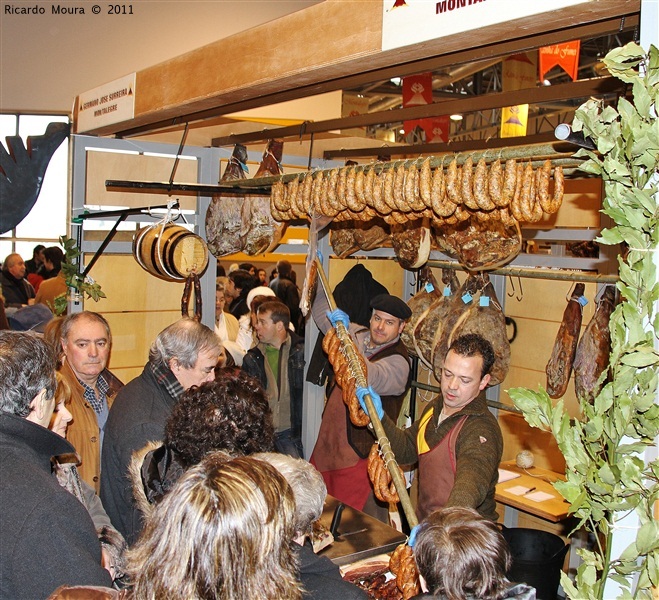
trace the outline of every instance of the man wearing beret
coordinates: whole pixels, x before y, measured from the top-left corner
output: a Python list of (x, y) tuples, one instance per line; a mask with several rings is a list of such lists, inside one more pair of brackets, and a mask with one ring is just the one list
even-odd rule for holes
[[(320, 292), (316, 297), (312, 310), (314, 320), (323, 334), (339, 321), (344, 323), (366, 361), (368, 385), (382, 398), (383, 409), (393, 421), (397, 420), (403, 400), (411, 382), (410, 363), (406, 349), (400, 339), (406, 320), (411, 317), (411, 310), (400, 298), (387, 294), (379, 294), (370, 301), (372, 312), (368, 329), (350, 322), (347, 314), (339, 309), (328, 314), (325, 296)], [(323, 414), (318, 439), (310, 460), (323, 475), (329, 494), (348, 505), (386, 521), (388, 508), (374, 499), (367, 471), (367, 457), (375, 439), (366, 427), (356, 427), (350, 421), (348, 411), (342, 399), (342, 391), (335, 383), (330, 386), (330, 390)]]

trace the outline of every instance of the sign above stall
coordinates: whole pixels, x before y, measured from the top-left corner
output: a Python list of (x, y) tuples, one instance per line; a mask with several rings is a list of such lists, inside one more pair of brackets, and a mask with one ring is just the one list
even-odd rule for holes
[(523, 2), (519, 0), (382, 0), (383, 12), (382, 39), (382, 51), (389, 50), (470, 31), (501, 23), (512, 24), (515, 20), (589, 2), (595, 0), (534, 0), (530, 2)]
[(136, 73), (128, 75), (81, 94), (78, 98), (75, 113), (76, 133), (94, 130), (101, 127), (133, 119), (135, 110), (135, 89)]

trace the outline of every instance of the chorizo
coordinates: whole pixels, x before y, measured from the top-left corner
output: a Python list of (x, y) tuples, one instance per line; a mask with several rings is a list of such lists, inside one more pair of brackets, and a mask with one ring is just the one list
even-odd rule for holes
[(395, 208), (402, 212), (408, 212), (412, 209), (407, 204), (405, 200), (405, 191), (404, 191), (406, 176), (406, 170), (404, 165), (401, 165), (396, 169), (395, 174), (393, 188), (393, 199)]
[(515, 195), (517, 186), (517, 175), (518, 171), (516, 161), (515, 159), (510, 159), (505, 162), (502, 194), (500, 207), (505, 207), (509, 206)]
[(432, 181), (433, 177), (430, 164), (430, 159), (426, 158), (422, 164), (419, 175), (419, 192), (423, 202), (427, 208), (432, 208), (431, 194), (432, 188)]
[(488, 176), (488, 189), (490, 198), (496, 207), (502, 206), (503, 171), (500, 159), (498, 159), (490, 165)]
[(286, 190), (285, 184), (280, 179), (273, 184), (271, 190), (271, 202), (273, 206), (277, 209), (281, 211), (286, 210), (284, 207), (284, 203)]
[(481, 158), (478, 162), (475, 171), (473, 181), (473, 196), (476, 202), (477, 208), (478, 208), (484, 211), (490, 211), (494, 209), (496, 205), (491, 199), (489, 194), (488, 171), (484, 158)]
[(535, 186), (534, 181), (534, 173), (532, 163), (528, 162), (524, 170), (522, 182), (522, 190), (520, 198), (520, 207), (523, 219), (524, 220), (529, 222), (532, 217), (533, 208), (532, 204), (535, 200), (534, 195), (534, 190)]
[(522, 185), (524, 173), (524, 165), (520, 163), (521, 164), (516, 165), (516, 180), (514, 196), (511, 200), (509, 207), (511, 215), (516, 221), (520, 222), (524, 220), (522, 215), (521, 206)]
[(394, 183), (396, 172), (392, 169), (388, 169), (384, 174), (383, 195), (382, 200), (393, 210), (397, 210), (397, 206), (394, 200)]
[(466, 206), (468, 208), (472, 210), (478, 210), (479, 207), (474, 197), (473, 190), (473, 162), (471, 156), (469, 156), (462, 165), (462, 176), (461, 185), (462, 201)]
[(446, 189), (447, 195), (450, 201), (457, 205), (462, 205), (462, 196), (459, 189), (460, 175), (460, 170), (455, 159), (452, 160), (447, 169), (446, 176)]

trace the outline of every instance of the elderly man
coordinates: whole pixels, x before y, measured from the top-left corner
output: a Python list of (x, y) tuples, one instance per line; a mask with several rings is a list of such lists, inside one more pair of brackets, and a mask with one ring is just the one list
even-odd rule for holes
[(453, 341), (446, 355), (440, 377), (441, 393), (426, 409), (420, 418), (409, 429), (401, 430), (382, 410), (379, 397), (373, 398), (376, 409), (381, 417), (383, 426), (398, 461), (403, 464), (419, 463), (419, 495), (417, 511), (420, 521), (435, 510), (448, 506), (460, 506), (476, 509), (483, 517), (496, 521), (497, 515), (494, 495), (503, 448), (502, 434), (497, 420), (489, 411), (482, 392), (490, 382), (490, 371), (496, 358), (490, 342), (476, 334), (466, 334)]
[(112, 340), (109, 324), (101, 314), (88, 311), (85, 311), (67, 316), (63, 321), (60, 332), (62, 349), (65, 358), (60, 371), (71, 390), (71, 401), (68, 407), (74, 418), (67, 431), (68, 440), (73, 444), (81, 460), (78, 471), (83, 480), (95, 489), (96, 493), (100, 493), (100, 459), (105, 427), (111, 405), (123, 383), (107, 369)]
[(301, 439), (304, 369), (304, 340), (289, 330), (290, 314), (285, 304), (278, 300), (269, 300), (262, 303), (257, 310), (256, 332), (259, 342), (257, 346), (249, 350), (243, 359), (242, 369), (248, 374), (257, 378), (266, 390), (276, 432), (275, 446), (278, 451), (297, 458), (303, 458), (303, 448)]
[(122, 533), (130, 545), (136, 540), (142, 528), (140, 513), (134, 503), (128, 469), (133, 452), (142, 448), (149, 441), (163, 440), (165, 424), (174, 406), (185, 390), (214, 379), (214, 369), (221, 351), (221, 344), (214, 331), (192, 319), (184, 318), (172, 324), (159, 333), (150, 350), (149, 359), (142, 374), (130, 382), (119, 391), (110, 411), (106, 426), (101, 462), (101, 498), (108, 514), (116, 528)]
[[(314, 320), (322, 332), (326, 333), (331, 325), (341, 321), (345, 324), (366, 362), (368, 383), (383, 399), (384, 409), (395, 421), (398, 417), (404, 397), (410, 385), (410, 364), (407, 352), (400, 338), (405, 322), (411, 315), (411, 310), (403, 301), (389, 294), (376, 295), (370, 302), (372, 313), (368, 328), (349, 323), (348, 315), (339, 309), (328, 315), (324, 294), (317, 294), (312, 309)], [(350, 421), (347, 408), (342, 399), (342, 390), (334, 382), (324, 409), (318, 439), (310, 460), (322, 474), (330, 494), (345, 503), (359, 510), (363, 510), (385, 521), (388, 508), (380, 504), (374, 499), (367, 471), (367, 456), (375, 440), (366, 427), (356, 427)]]
[(295, 542), (294, 546), (299, 562), (299, 576), (305, 590), (302, 600), (334, 600), (338, 598), (345, 600), (365, 600), (369, 597), (366, 592), (351, 583), (343, 580), (339, 568), (328, 557), (320, 556), (315, 553), (310, 539), (314, 522), (321, 517), (327, 493), (322, 477), (315, 468), (306, 461), (277, 453), (257, 453), (252, 457), (269, 463), (283, 475), (292, 489), (295, 499)]
[(19, 307), (34, 303), (35, 291), (32, 285), (25, 279), (26, 271), (26, 266), (22, 257), (18, 253), (13, 253), (8, 255), (3, 264), (0, 276), (0, 285), (5, 301), (5, 307)]
[(110, 574), (101, 566), (101, 548), (93, 523), (85, 507), (70, 493), (60, 486), (51, 471), (51, 457), (74, 452), (71, 444), (48, 428), (55, 406), (54, 393), (56, 388), (54, 354), (45, 342), (27, 333), (0, 330), (0, 492), (0, 598), (12, 600), (46, 598), (61, 584), (111, 586)]

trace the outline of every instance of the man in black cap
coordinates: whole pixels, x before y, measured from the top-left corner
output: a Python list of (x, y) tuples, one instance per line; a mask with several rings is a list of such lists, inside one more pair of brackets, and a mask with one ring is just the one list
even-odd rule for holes
[[(406, 320), (411, 317), (411, 310), (400, 298), (387, 294), (379, 294), (370, 301), (372, 312), (368, 329), (350, 322), (347, 314), (339, 309), (328, 314), (325, 294), (317, 293), (312, 310), (314, 320), (324, 334), (340, 320), (347, 327), (366, 363), (368, 385), (381, 397), (384, 410), (394, 422), (398, 419), (403, 400), (411, 382), (410, 363), (406, 349), (400, 339)], [(328, 493), (348, 505), (373, 515), (386, 522), (388, 507), (374, 499), (367, 471), (367, 457), (375, 439), (366, 427), (356, 427), (350, 422), (348, 410), (342, 399), (342, 390), (334, 383), (329, 386), (330, 390), (323, 414), (318, 439), (310, 460), (322, 474), (328, 489)]]

